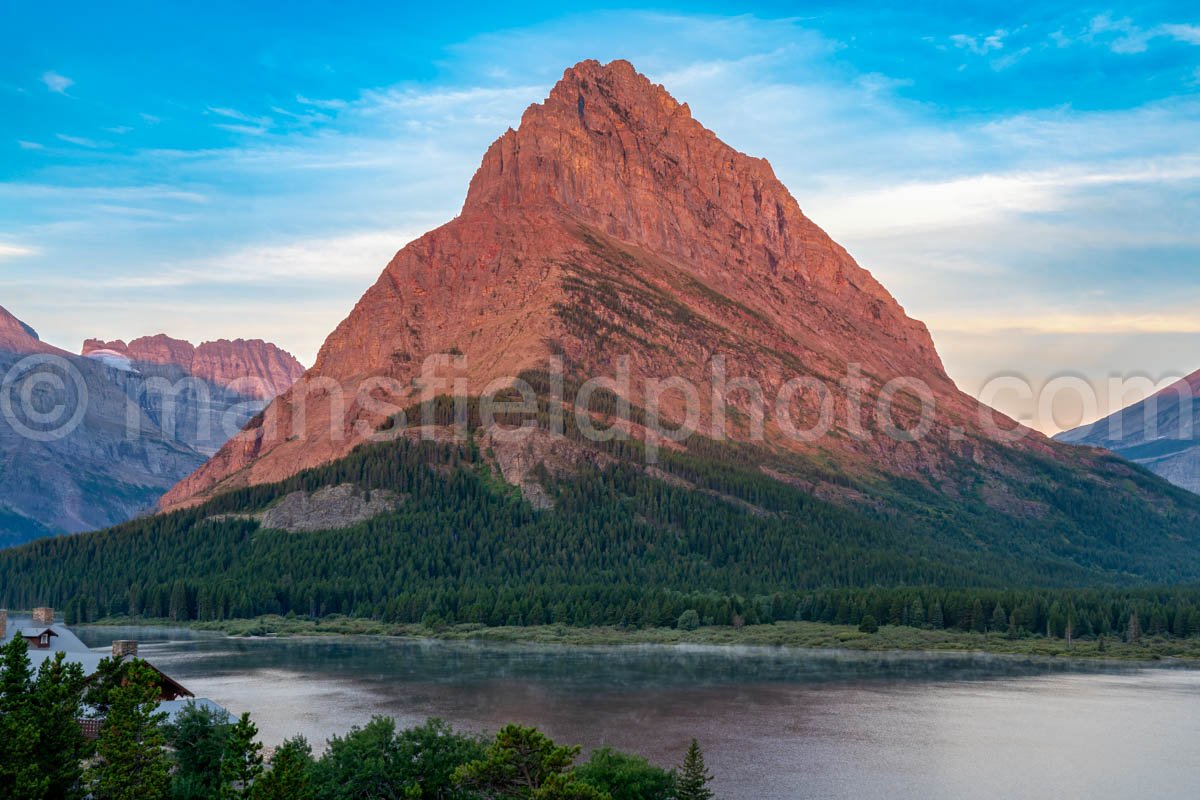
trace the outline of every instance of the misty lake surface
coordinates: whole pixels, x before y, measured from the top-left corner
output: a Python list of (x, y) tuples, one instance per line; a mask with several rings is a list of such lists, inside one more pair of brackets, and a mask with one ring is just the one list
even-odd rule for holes
[(666, 767), (677, 763), (693, 735), (705, 749), (718, 797), (729, 800), (1006, 798), (1200, 798), (1200, 670), (1046, 662), (975, 655), (870, 654), (761, 648), (641, 647), (568, 647), (412, 641), (369, 637), (236, 639), (179, 629), (80, 627), (79, 634), (90, 646), (107, 647), (113, 639), (136, 638), (142, 654), (200, 696), (209, 697), (235, 713), (250, 710), (268, 746), (300, 732), (316, 746), (381, 713), (406, 726), (436, 715), (462, 728), (489, 732), (512, 720), (537, 726), (561, 743), (579, 743), (588, 749), (604, 745), (638, 753)]

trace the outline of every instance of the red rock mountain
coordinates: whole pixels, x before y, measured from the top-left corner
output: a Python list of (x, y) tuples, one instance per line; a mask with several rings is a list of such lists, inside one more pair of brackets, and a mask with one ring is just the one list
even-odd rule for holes
[[(772, 399), (783, 382), (802, 375), (826, 380), (839, 411), (833, 432), (813, 443), (782, 436), (775, 420), (767, 421), (767, 446), (834, 461), (843, 469), (929, 475), (946, 474), (955, 458), (986, 463), (996, 449), (980, 428), (989, 414), (947, 377), (925, 325), (908, 317), (892, 296), (804, 213), (765, 161), (736, 152), (693, 118), (689, 110), (622, 60), (606, 65), (587, 60), (568, 70), (544, 102), (526, 109), (518, 129), (505, 132), (488, 150), (471, 184), (460, 216), (404, 247), (326, 341), (312, 369), (258, 420), (164, 498), (163, 507), (189, 505), (225, 488), (272, 481), (344, 455), (385, 421), (388, 411), (419, 400), (421, 364), (430, 353), (462, 354), (465, 365), (456, 374), (468, 394), (478, 394), (490, 380), (546, 367), (551, 356), (561, 356), (573, 377), (612, 376), (620, 356), (627, 356), (634, 380), (627, 393), (635, 404), (644, 401), (641, 378), (679, 375), (692, 381), (701, 393), (700, 430), (710, 431), (710, 361), (724, 355), (727, 376), (757, 378)], [(928, 385), (938, 405), (933, 431), (915, 443), (869, 434), (840, 409), (859, 393), (869, 410), (884, 384), (895, 378), (916, 378)], [(798, 427), (806, 427), (821, 410), (821, 398), (811, 392), (796, 403)], [(1058, 452), (1039, 435), (1030, 434), (1021, 447)], [(896, 420), (913, 416), (915, 400), (902, 393)], [(748, 401), (730, 396), (729, 405), (749, 409)], [(679, 416), (679, 398), (665, 412)], [(859, 389), (846, 375), (862, 374)]]
[(88, 339), (83, 344), (82, 355), (87, 356), (104, 350), (124, 356), (135, 362), (177, 366), (186, 373), (225, 387), (234, 389), (247, 396), (263, 399), (275, 397), (293, 384), (304, 372), (304, 368), (292, 355), (273, 344), (259, 339), (215, 340), (195, 347), (189, 342), (159, 334), (132, 340), (127, 344), (121, 340), (106, 342), (96, 339)]
[(54, 353), (60, 352), (55, 348), (40, 341), (33, 329), (14, 316), (4, 308), (0, 306), (0, 351), (17, 354)]

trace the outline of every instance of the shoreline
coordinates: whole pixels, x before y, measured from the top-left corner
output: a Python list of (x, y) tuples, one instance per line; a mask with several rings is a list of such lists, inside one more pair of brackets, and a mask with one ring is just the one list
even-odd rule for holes
[(365, 619), (334, 617), (318, 619), (267, 616), (250, 619), (198, 622), (111, 616), (85, 625), (104, 627), (169, 627), (221, 633), (233, 637), (304, 637), (363, 636), (489, 643), (519, 643), (583, 647), (592, 646), (685, 645), (728, 647), (739, 646), (888, 653), (978, 654), (1066, 661), (1120, 662), (1200, 667), (1200, 638), (1176, 639), (1148, 636), (1133, 644), (1106, 637), (1103, 648), (1097, 639), (1076, 640), (1068, 647), (1067, 641), (1036, 636), (1012, 639), (1003, 635), (882, 625), (877, 633), (865, 633), (852, 626), (809, 622), (783, 622), (743, 627), (702, 627), (692, 631), (669, 628), (631, 629), (612, 627), (577, 628), (563, 625), (489, 627), (472, 624), (434, 628), (411, 624), (390, 624)]

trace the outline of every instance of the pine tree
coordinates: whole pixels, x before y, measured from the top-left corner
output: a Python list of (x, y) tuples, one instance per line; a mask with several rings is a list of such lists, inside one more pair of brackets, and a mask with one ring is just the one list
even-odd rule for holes
[(54, 658), (44, 661), (33, 684), (33, 697), (37, 712), (38, 737), (37, 756), (39, 768), (48, 781), (46, 797), (55, 800), (69, 800), (83, 797), (82, 778), (82, 761), (91, 749), (78, 723), (81, 712), (82, 695), (86, 681), (82, 667), (78, 663), (66, 662), (64, 653), (59, 652)]
[(170, 760), (165, 749), (166, 740), (162, 725), (167, 715), (157, 710), (159, 694), (158, 675), (153, 669), (140, 660), (133, 660), (125, 663), (121, 682), (111, 688), (107, 696), (109, 707), (96, 744), (96, 759), (85, 772), (85, 779), (94, 800), (161, 800), (166, 797), (170, 786)]
[(714, 794), (708, 786), (713, 776), (707, 772), (702, 751), (696, 739), (693, 739), (686, 753), (680, 772), (677, 784), (676, 795), (677, 800), (713, 800)]
[(592, 752), (588, 761), (575, 769), (575, 777), (580, 781), (610, 796), (611, 800), (667, 800), (674, 797), (676, 775), (652, 764), (644, 758), (619, 752), (602, 746)]
[(530, 796), (531, 800), (610, 800), (610, 796), (585, 783), (574, 779), (570, 776), (565, 774), (555, 774), (548, 777)]
[(314, 763), (310, 745), (303, 737), (295, 737), (284, 742), (275, 752), (270, 762), (271, 766), (253, 785), (251, 793), (252, 800), (313, 800), (316, 796), (312, 785), (311, 772)]
[(172, 589), (170, 599), (170, 609), (169, 613), (170, 617), (173, 621), (183, 621), (189, 619), (188, 600), (188, 596), (186, 587), (182, 580), (176, 580)]
[(249, 713), (245, 711), (229, 731), (221, 767), (223, 786), (222, 797), (227, 798), (239, 798), (250, 797), (254, 782), (263, 772), (262, 744), (255, 741), (258, 731), (251, 719)]
[(1130, 643), (1135, 643), (1141, 640), (1142, 632), (1137, 612), (1133, 611), (1130, 615), (1127, 628), (1126, 640)]
[[(568, 772), (581, 749), (577, 746), (569, 747), (559, 746), (537, 729), (510, 724), (500, 730), (482, 758), (463, 765), (455, 771), (453, 781), (463, 788), (476, 791), (487, 797), (532, 797), (550, 778)], [(564, 788), (555, 782), (554, 787), (556, 791)]]
[(991, 630), (995, 632), (1001, 632), (1006, 630), (1008, 625), (1008, 618), (1002, 605), (997, 604), (992, 615), (991, 626)]
[(177, 715), (169, 729), (169, 741), (174, 752), (175, 770), (172, 783), (173, 800), (207, 800), (219, 796), (222, 784), (221, 766), (232, 724), (227, 714), (189, 702)]
[(931, 606), (931, 610), (928, 616), (929, 622), (932, 628), (936, 630), (944, 629), (944, 614), (940, 602), (934, 601)]
[(28, 646), (25, 639), (19, 635), (15, 635), (0, 653), (0, 798), (44, 797), (49, 785), (49, 778), (43, 774), (36, 760), (39, 732), (36, 708), (34, 704), (32, 671), (28, 657)]
[(980, 599), (976, 598), (971, 608), (970, 617), (970, 630), (981, 633), (986, 631), (986, 624), (982, 604)]

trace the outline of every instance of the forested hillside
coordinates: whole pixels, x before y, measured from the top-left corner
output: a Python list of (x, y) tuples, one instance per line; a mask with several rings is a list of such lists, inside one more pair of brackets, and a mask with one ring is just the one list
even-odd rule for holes
[[(688, 609), (717, 624), (803, 618), (849, 621), (882, 603), (886, 612), (897, 597), (869, 587), (899, 587), (904, 615), (917, 602), (927, 616), (934, 601), (970, 606), (971, 600), (947, 601), (949, 589), (970, 589), (969, 597), (1012, 608), (1025, 600), (997, 593), (1011, 587), (1124, 587), (1197, 581), (1200, 564), (1185, 505), (1174, 520), (1152, 504), (1114, 503), (1067, 471), (1041, 464), (1045, 478), (1028, 490), (1053, 509), (1048, 517), (1027, 521), (998, 514), (979, 499), (963, 498), (947, 514), (945, 499), (922, 506), (922, 485), (863, 487), (875, 494), (852, 507), (826, 502), (742, 464), (735, 447), (697, 439), (687, 452), (664, 452), (655, 473), (628, 458), (559, 478), (541, 474), (555, 507), (538, 511), (499, 477), (493, 460), (471, 437), (462, 443), (398, 440), (361, 447), (346, 459), (298, 474), (281, 483), (235, 490), (202, 506), (136, 521), (99, 533), (46, 540), (0, 554), (0, 604), (18, 608), (51, 603), (81, 621), (111, 614), (209, 620), (269, 614), (349, 614), (399, 622), (474, 622), (486, 624), (671, 625)], [(294, 493), (345, 484), (400, 497), (396, 509), (345, 529), (313, 532), (270, 531), (251, 515)], [(1044, 623), (1054, 598), (1029, 596), (1031, 626)], [(1133, 470), (1128, 482), (1158, 488), (1159, 480)], [(823, 590), (856, 590), (832, 600)], [(613, 441), (611, 452), (637, 445)]]

